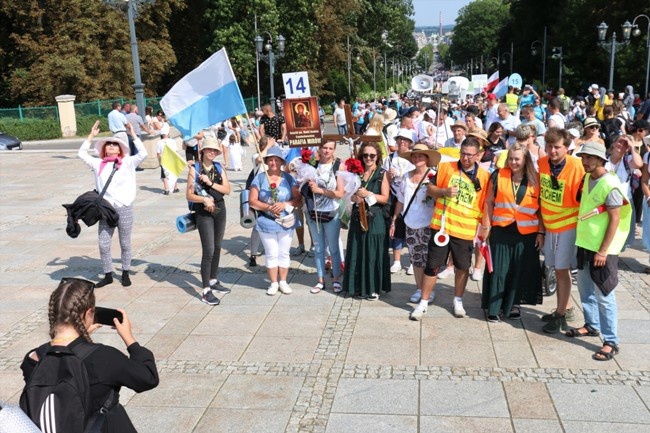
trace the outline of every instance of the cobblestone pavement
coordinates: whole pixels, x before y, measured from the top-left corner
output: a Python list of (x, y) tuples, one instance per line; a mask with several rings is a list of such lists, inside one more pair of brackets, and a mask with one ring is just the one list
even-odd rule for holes
[[(606, 426), (622, 432), (650, 431), (650, 276), (643, 273), (649, 257), (636, 246), (623, 253), (617, 297), (620, 313), (621, 352), (611, 363), (592, 362), (590, 354), (600, 346), (600, 339), (572, 339), (542, 334), (539, 316), (553, 309), (555, 299), (545, 298), (544, 305), (524, 307), (522, 320), (488, 325), (480, 308), (480, 284), (470, 281), (465, 298), (468, 319), (454, 319), (450, 312), (452, 295), (449, 281), (441, 281), (436, 301), (422, 322), (408, 322), (408, 298), (413, 289), (413, 278), (402, 272), (393, 275), (393, 289), (376, 303), (327, 293), (308, 294), (315, 273), (313, 259), (306, 254), (293, 260), (290, 275), (293, 295), (269, 297), (264, 293), (266, 275), (263, 266), (247, 268), (248, 232), (238, 225), (238, 193), (228, 197), (228, 222), (220, 279), (234, 290), (215, 308), (198, 303), (200, 248), (197, 232), (178, 235), (172, 221), (186, 209), (182, 195), (162, 196), (157, 169), (138, 173), (139, 190), (135, 210), (133, 286), (126, 290), (117, 283), (97, 290), (98, 305), (125, 307), (132, 319), (137, 339), (155, 352), (161, 377), (161, 387), (141, 395), (123, 389), (121, 399), (139, 431), (254, 432), (481, 432), (491, 429), (507, 432), (583, 432)], [(96, 243), (96, 229), (83, 227), (79, 239), (69, 239), (65, 233), (65, 213), (60, 206), (91, 187), (90, 175), (74, 153), (22, 153), (0, 154), (0, 205), (3, 217), (0, 228), (0, 399), (16, 402), (23, 384), (19, 366), (25, 352), (47, 339), (46, 298), (62, 276), (81, 276), (95, 280), (100, 266)], [(53, 176), (52, 188), (23, 175), (25, 164), (34, 164)], [(111, 330), (99, 330), (94, 340), (122, 348), (121, 342)], [(235, 192), (240, 191), (248, 171), (228, 172)], [(16, 206), (19, 197), (34, 198), (26, 201)], [(579, 305), (574, 286), (573, 300)], [(113, 256), (119, 251), (115, 241)]]

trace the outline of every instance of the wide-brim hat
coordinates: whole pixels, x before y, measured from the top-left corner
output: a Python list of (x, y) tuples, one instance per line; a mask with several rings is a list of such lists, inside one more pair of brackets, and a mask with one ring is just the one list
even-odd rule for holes
[(583, 125), (584, 129), (586, 129), (592, 126), (598, 126), (600, 129), (600, 124), (596, 118), (590, 117), (586, 119), (585, 120)]
[(106, 137), (99, 140), (95, 143), (95, 149), (98, 155), (103, 156), (103, 148), (107, 142), (111, 142), (118, 143), (122, 151), (122, 152), (125, 157), (130, 155), (130, 149), (128, 143), (117, 137), (114, 136), (110, 137)]
[(401, 137), (409, 140), (413, 143), (417, 141), (416, 135), (415, 131), (411, 130), (412, 129), (401, 128), (395, 136), (394, 138), (395, 140), (399, 137)]
[(396, 119), (398, 114), (396, 110), (389, 108), (388, 108), (383, 112), (384, 118), (384, 123), (389, 123), (395, 120)]
[(466, 134), (466, 138), (469, 137), (473, 137), (479, 140), (479, 141), (484, 148), (490, 145), (487, 134), (484, 130), (480, 129), (476, 129)]
[(456, 120), (456, 122), (449, 127), (453, 130), (455, 128), (462, 128), (466, 133), (468, 132), (468, 128), (464, 121), (460, 120)]
[(430, 149), (424, 144), (416, 144), (410, 151), (399, 153), (399, 156), (408, 160), (411, 160), (411, 156), (414, 154), (423, 154), (427, 155), (428, 159), (428, 166), (431, 167), (437, 166), (441, 159), (441, 155), (438, 151)]
[(596, 156), (606, 161), (607, 159), (606, 149), (604, 145), (599, 143), (593, 142), (587, 142), (582, 145), (580, 150), (576, 154), (576, 156), (589, 155)]
[(264, 157), (264, 162), (267, 163), (268, 158), (272, 157), (276, 157), (279, 158), (285, 163), (286, 161), (279, 146), (276, 145), (268, 149), (266, 154)]
[(220, 153), (224, 152), (221, 145), (215, 137), (209, 135), (205, 135), (203, 139), (203, 143), (201, 148), (201, 152), (207, 149), (214, 149)]

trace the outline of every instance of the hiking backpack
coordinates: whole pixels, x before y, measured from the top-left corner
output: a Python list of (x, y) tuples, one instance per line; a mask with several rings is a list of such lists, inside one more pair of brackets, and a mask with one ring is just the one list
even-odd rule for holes
[[(92, 412), (92, 403), (90, 393), (90, 385), (87, 370), (82, 362), (100, 346), (88, 343), (83, 343), (73, 348), (66, 346), (53, 346), (37, 350), (39, 361), (32, 373), (20, 397), (20, 407), (44, 433), (67, 432), (87, 432), (94, 423), (96, 418)], [(109, 400), (114, 397), (112, 391)]]

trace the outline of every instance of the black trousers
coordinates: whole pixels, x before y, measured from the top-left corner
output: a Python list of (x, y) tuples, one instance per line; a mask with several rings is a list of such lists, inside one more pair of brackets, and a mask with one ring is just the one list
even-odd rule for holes
[(202, 288), (210, 287), (210, 279), (217, 279), (221, 250), (221, 245), (224, 235), (226, 224), (226, 210), (225, 203), (222, 199), (217, 205), (217, 209), (214, 214), (208, 214), (199, 211), (196, 215), (196, 222), (200, 237), (202, 248), (201, 270)]

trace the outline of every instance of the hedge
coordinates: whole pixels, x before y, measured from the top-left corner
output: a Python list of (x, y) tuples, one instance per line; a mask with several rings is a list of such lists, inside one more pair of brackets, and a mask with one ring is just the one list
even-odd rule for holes
[[(20, 120), (11, 118), (0, 118), (0, 131), (16, 136), (23, 141), (57, 139), (61, 138), (61, 131), (59, 121), (55, 119), (25, 119), (21, 122)], [(86, 136), (90, 131), (95, 121), (100, 119), (100, 131), (108, 131), (108, 125), (106, 117), (98, 119), (97, 116), (85, 116), (77, 118), (77, 136)]]

